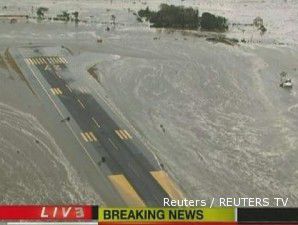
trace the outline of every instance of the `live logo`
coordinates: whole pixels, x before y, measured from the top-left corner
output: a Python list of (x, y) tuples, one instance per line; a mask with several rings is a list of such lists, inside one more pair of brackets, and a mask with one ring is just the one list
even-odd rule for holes
[(81, 219), (85, 218), (84, 208), (82, 207), (66, 206), (43, 206), (41, 212), (40, 217), (44, 219)]

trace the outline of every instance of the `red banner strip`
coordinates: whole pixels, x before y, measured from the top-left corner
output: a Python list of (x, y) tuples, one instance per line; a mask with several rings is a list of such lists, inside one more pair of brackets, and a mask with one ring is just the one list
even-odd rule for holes
[(97, 224), (102, 225), (142, 225), (140, 224), (145, 225), (235, 225), (238, 223), (234, 222), (197, 222), (185, 221), (181, 221), (177, 222), (100, 222)]
[(238, 225), (236, 224), (243, 225), (298, 225), (298, 223), (269, 223), (271, 222), (264, 223), (266, 222), (260, 223), (247, 223), (229, 222), (99, 222), (98, 225)]
[(50, 221), (73, 220), (92, 220), (92, 206), (71, 205), (59, 206), (51, 206), (32, 205), (28, 206), (0, 206), (0, 220), (11, 220), (9, 221), (18, 220), (44, 220)]

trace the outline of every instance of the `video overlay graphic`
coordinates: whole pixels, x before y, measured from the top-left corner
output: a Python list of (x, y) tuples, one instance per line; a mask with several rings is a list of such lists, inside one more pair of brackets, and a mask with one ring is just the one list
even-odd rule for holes
[(112, 225), (130, 225), (134, 224), (159, 225), (176, 225), (180, 224), (189, 225), (201, 224), (208, 225), (223, 225), (248, 224), (252, 225), (263, 224), (292, 224), (298, 224), (298, 208), (209, 208), (156, 208), (107, 208), (91, 205), (61, 205), (57, 206), (51, 205), (24, 205), (20, 206), (8, 205), (6, 206), (0, 206), (0, 224), (28, 224), (62, 224), (66, 225), (75, 224), (82, 224), (91, 225), (95, 224)]

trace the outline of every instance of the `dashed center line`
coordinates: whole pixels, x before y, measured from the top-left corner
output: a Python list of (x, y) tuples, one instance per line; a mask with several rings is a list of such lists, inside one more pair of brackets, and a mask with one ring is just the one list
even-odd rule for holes
[(72, 92), (71, 88), (67, 85), (66, 84), (66, 88), (71, 92)]
[(78, 88), (80, 92), (84, 94), (88, 94), (90, 92), (84, 87), (80, 87)]
[(96, 126), (100, 128), (100, 126), (98, 122), (96, 121), (94, 117), (92, 117), (92, 119)]
[(85, 109), (85, 105), (82, 103), (80, 99), (77, 99), (77, 100), (81, 106), (81, 107)]
[(110, 138), (108, 138), (108, 140), (116, 150), (120, 150), (118, 148)]

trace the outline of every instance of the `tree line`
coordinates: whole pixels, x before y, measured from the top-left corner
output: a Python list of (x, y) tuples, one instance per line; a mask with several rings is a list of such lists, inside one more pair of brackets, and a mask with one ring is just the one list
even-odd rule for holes
[(151, 11), (148, 6), (146, 9), (142, 9), (138, 11), (138, 21), (146, 20), (150, 22), (152, 27), (163, 28), (191, 29), (196, 29), (201, 28), (202, 30), (215, 31), (220, 31), (222, 32), (228, 30), (228, 21), (225, 17), (217, 16), (207, 12), (204, 12), (200, 18), (199, 15), (199, 11), (190, 7), (177, 6), (164, 4), (161, 4), (159, 10), (155, 12), (156, 11)]
[[(70, 13), (66, 11), (62, 11), (62, 14), (59, 14), (55, 17), (52, 19), (57, 20), (65, 21), (67, 22), (71, 20), (71, 21), (75, 21), (77, 24), (79, 21), (79, 12), (75, 11), (75, 12)], [(49, 8), (44, 7), (40, 7), (36, 9), (37, 19), (42, 20), (45, 18), (45, 13), (49, 11)]]

